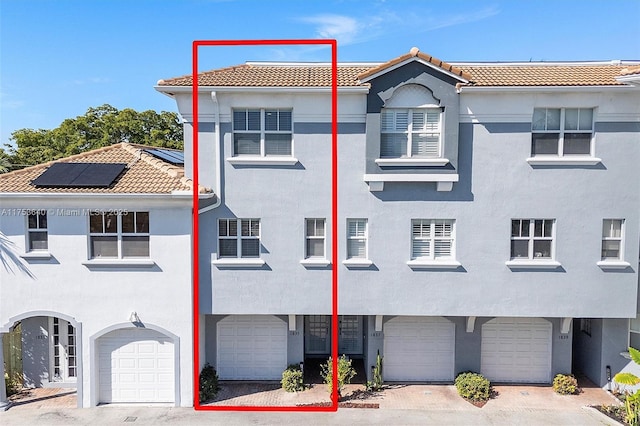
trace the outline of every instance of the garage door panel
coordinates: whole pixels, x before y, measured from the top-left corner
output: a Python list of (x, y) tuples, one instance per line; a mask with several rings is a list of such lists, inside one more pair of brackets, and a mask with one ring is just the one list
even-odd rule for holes
[(221, 380), (242, 380), (246, 379), (263, 380), (279, 380), (287, 362), (287, 332), (286, 323), (273, 316), (243, 316), (229, 316), (218, 322), (217, 328), (218, 332), (217, 371)]
[(394, 381), (453, 381), (454, 352), (455, 342), (455, 325), (444, 318), (434, 317), (396, 317), (384, 324), (384, 372), (385, 380)]
[(172, 343), (163, 335), (153, 330), (145, 329), (136, 329), (132, 330), (120, 330), (108, 334), (99, 339), (99, 400), (103, 403), (157, 402), (175, 402), (174, 348)]
[(552, 327), (550, 322), (540, 318), (497, 318), (482, 325), (481, 364), (481, 373), (492, 381), (505, 382), (517, 382), (548, 383), (551, 378), (551, 341)]

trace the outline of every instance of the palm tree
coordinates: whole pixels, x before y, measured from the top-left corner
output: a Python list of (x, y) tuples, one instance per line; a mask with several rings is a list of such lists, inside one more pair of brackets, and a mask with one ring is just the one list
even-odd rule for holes
[[(640, 391), (636, 390), (633, 394), (626, 394), (625, 403), (626, 416), (625, 421), (631, 426), (638, 426), (640, 423)], [(619, 384), (633, 386), (640, 384), (640, 378), (632, 373), (622, 372), (616, 374), (613, 379)], [(640, 351), (629, 346), (629, 353), (632, 359), (636, 364), (640, 365)]]

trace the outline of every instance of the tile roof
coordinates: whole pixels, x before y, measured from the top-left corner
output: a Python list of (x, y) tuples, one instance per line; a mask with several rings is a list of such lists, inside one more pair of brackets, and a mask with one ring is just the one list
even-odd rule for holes
[[(617, 76), (640, 73), (640, 62), (628, 64), (596, 62), (588, 63), (517, 63), (513, 64), (489, 63), (447, 63), (422, 52), (413, 47), (410, 52), (382, 64), (362, 64), (356, 65), (338, 64), (338, 87), (353, 87), (364, 86), (360, 80), (373, 75), (413, 57), (419, 58), (469, 81), (468, 86), (488, 87), (495, 86), (528, 87), (561, 86), (625, 86), (624, 82), (616, 81)], [(203, 72), (199, 74), (199, 86), (234, 87), (328, 87), (331, 83), (331, 67), (327, 65), (305, 64), (271, 64), (250, 63), (241, 65)], [(192, 86), (192, 75), (185, 76), (157, 81), (159, 87), (184, 86)]]
[[(114, 194), (170, 194), (174, 191), (191, 191), (193, 187), (193, 182), (185, 177), (183, 167), (173, 165), (156, 158), (142, 150), (149, 146), (123, 143), (116, 144), (38, 165), (25, 168), (0, 175), (0, 193), (91, 193)], [(61, 162), (68, 163), (124, 163), (128, 165), (124, 172), (110, 188), (43, 188), (32, 185), (31, 181), (39, 176), (52, 164)], [(200, 186), (199, 193), (211, 193), (209, 189)]]

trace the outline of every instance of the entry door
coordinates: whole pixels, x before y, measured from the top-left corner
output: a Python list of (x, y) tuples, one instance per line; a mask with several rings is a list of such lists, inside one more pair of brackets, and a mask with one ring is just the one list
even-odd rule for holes
[(315, 355), (320, 355), (329, 354), (331, 351), (331, 347), (330, 324), (331, 316), (323, 315), (310, 315), (305, 317), (306, 322), (305, 327), (305, 338), (306, 354)]
[(339, 317), (339, 330), (338, 351), (340, 354), (355, 355), (353, 354), (362, 355), (363, 351), (363, 342), (362, 317), (355, 315), (343, 315)]
[(77, 349), (76, 332), (75, 327), (66, 321), (55, 317), (49, 317), (49, 324), (50, 346), (50, 370), (52, 373), (49, 381), (60, 382), (76, 381), (77, 373)]

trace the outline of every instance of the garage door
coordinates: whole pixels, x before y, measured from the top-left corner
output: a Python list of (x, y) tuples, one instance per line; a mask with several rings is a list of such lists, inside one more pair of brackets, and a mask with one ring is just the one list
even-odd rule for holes
[(384, 324), (384, 359), (383, 369), (384, 379), (390, 381), (453, 381), (454, 374), (455, 324), (441, 317), (396, 317)]
[(152, 402), (173, 403), (175, 399), (174, 346), (171, 339), (156, 331), (142, 328), (136, 328), (113, 331), (98, 339), (99, 369), (99, 403), (127, 403)]
[(217, 323), (217, 372), (221, 380), (280, 380), (283, 372), (287, 365), (287, 326), (285, 322), (273, 316), (249, 315), (235, 315), (226, 317)]
[(496, 318), (482, 325), (481, 364), (481, 373), (492, 381), (507, 382), (547, 383), (551, 381), (552, 331), (552, 324), (548, 321), (541, 318)]

